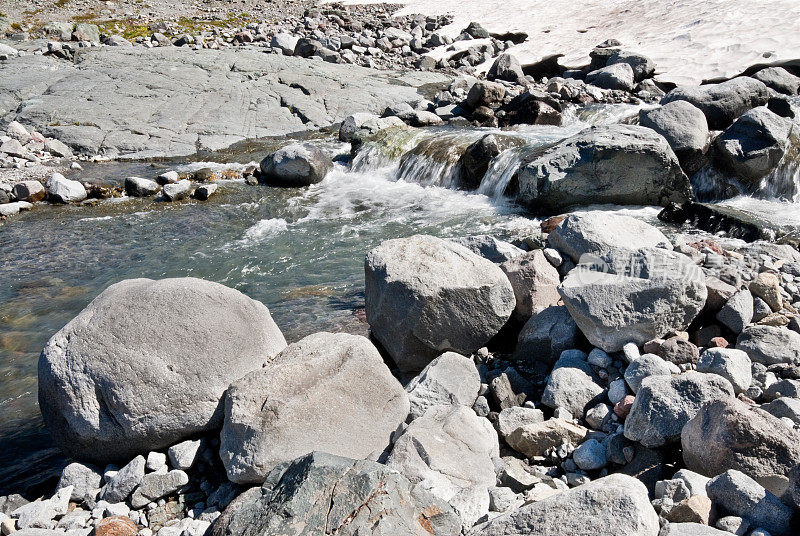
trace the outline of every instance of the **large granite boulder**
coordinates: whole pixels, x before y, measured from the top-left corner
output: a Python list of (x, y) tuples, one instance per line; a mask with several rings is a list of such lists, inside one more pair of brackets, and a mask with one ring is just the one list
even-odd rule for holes
[(687, 256), (661, 249), (644, 249), (634, 253), (614, 253), (588, 258), (569, 273), (558, 289), (572, 317), (590, 343), (608, 352), (618, 352), (629, 341), (640, 345), (673, 331), (686, 329), (703, 308), (707, 295), (704, 273)]
[(762, 82), (749, 77), (739, 77), (728, 81), (717, 84), (709, 84), (698, 86), (681, 86), (672, 90), (662, 98), (661, 104), (666, 104), (678, 100), (684, 100), (699, 108), (705, 115), (710, 129), (719, 130), (727, 128), (742, 114), (755, 107), (765, 105), (769, 98), (769, 90)]
[(48, 180), (45, 185), (48, 198), (52, 201), (58, 203), (70, 203), (83, 201), (87, 196), (86, 188), (78, 181), (67, 179), (59, 173), (54, 173)]
[(598, 255), (614, 252), (632, 252), (644, 248), (657, 248), (672, 249), (672, 245), (668, 238), (657, 228), (643, 221), (627, 216), (611, 214), (603, 211), (587, 211), (568, 215), (548, 236), (547, 241), (549, 246), (569, 256), (577, 264), (585, 254)]
[(702, 157), (709, 145), (709, 132), (707, 120), (702, 111), (687, 101), (677, 100), (653, 109), (639, 111), (639, 124), (652, 129), (663, 136), (669, 143), (679, 160), (683, 168), (689, 173), (697, 171), (702, 164)]
[(276, 467), (268, 477), (261, 488), (254, 488), (229, 506), (212, 529), (212, 534), (219, 536), (316, 535), (367, 536), (458, 536), (461, 531), (461, 520), (449, 504), (424, 491), (414, 487), (405, 477), (376, 462), (350, 459), (325, 453), (315, 452)]
[(619, 474), (614, 474), (524, 506), (475, 527), (469, 532), (468, 536), (518, 536), (526, 535), (547, 536), (578, 536), (622, 534), (629, 536), (658, 536), (659, 530), (658, 516), (650, 503), (646, 486), (634, 478)]
[(261, 175), (260, 179), (269, 185), (295, 187), (306, 186), (317, 183), (323, 180), (332, 167), (332, 162), (329, 156), (318, 147), (308, 144), (293, 143), (277, 150), (262, 160), (260, 164)]
[(406, 386), (406, 390), (410, 403), (409, 419), (415, 419), (421, 416), (432, 406), (457, 404), (472, 407), (476, 400), (481, 386), (481, 379), (474, 362), (470, 359), (454, 352), (446, 352), (432, 361), (425, 369)]
[(715, 476), (729, 469), (741, 471), (757, 481), (769, 491), (790, 502), (790, 489), (789, 475), (792, 469), (800, 463), (800, 434), (786, 426), (780, 419), (763, 410), (748, 405), (736, 399), (721, 399), (703, 406), (696, 415), (685, 425), (681, 434), (684, 461), (689, 469), (708, 476)]
[(494, 485), (496, 480), (493, 458), (499, 457), (499, 443), (497, 433), (488, 419), (478, 417), (471, 408), (455, 405), (430, 407), (421, 417), (414, 420), (398, 439), (387, 461), (387, 466), (398, 471), (411, 481), (445, 500), (449, 500), (463, 489), (478, 486), (485, 489)]
[(692, 199), (691, 187), (674, 153), (665, 139), (651, 129), (639, 126), (617, 124), (592, 127), (554, 145), (520, 168), (517, 199), (532, 210), (541, 213), (556, 213), (574, 205), (609, 204), (634, 205), (666, 205), (672, 202), (681, 203)]
[(443, 351), (451, 350), (468, 356), (491, 339), (507, 321), (516, 306), (513, 288), (499, 266), (461, 246), (432, 236), (416, 235), (412, 237), (385, 241), (367, 254), (365, 263), (366, 281), (365, 296), (366, 316), (373, 333), (402, 371), (420, 370)]
[(798, 128), (790, 120), (779, 116), (771, 111), (765, 106), (760, 106), (746, 112), (714, 140), (716, 162), (722, 166), (731, 170), (746, 183), (758, 188), (761, 179), (774, 170), (787, 152), (789, 147), (791, 130)]
[(39, 360), (39, 402), (44, 420), (56, 444), (74, 458), (104, 463), (131, 459), (134, 455), (172, 445), (183, 439), (221, 426), (223, 413), (220, 401), (230, 382), (260, 367), (286, 346), (285, 340), (266, 307), (235, 290), (213, 282), (192, 278), (178, 278), (165, 280), (136, 279), (123, 281), (109, 287), (48, 341)]
[(631, 91), (634, 87), (635, 83), (634, 78), (634, 72), (630, 65), (623, 63), (608, 65), (602, 68), (587, 73), (586, 78), (587, 82), (600, 88), (612, 90)]
[(357, 458), (365, 458), (374, 452), (380, 453), (389, 445), (391, 436), (402, 424), (409, 412), (408, 396), (400, 384), (391, 374), (374, 345), (364, 337), (347, 334), (316, 333), (288, 346), (265, 367), (255, 371), (234, 382), (225, 394), (225, 420), (220, 436), (220, 455), (230, 480), (237, 483), (260, 483), (276, 465), (315, 451), (320, 451)]
[(686, 423), (695, 416), (705, 403), (734, 396), (734, 390), (727, 380), (715, 374), (706, 374), (691, 371), (674, 377), (658, 375), (645, 378), (642, 382), (625, 423), (624, 436), (630, 440), (639, 442), (646, 447), (653, 448), (681, 440), (681, 431)]

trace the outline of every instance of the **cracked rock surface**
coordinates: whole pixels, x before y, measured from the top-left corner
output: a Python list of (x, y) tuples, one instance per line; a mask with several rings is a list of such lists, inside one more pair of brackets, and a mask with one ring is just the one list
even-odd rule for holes
[(27, 55), (11, 59), (0, 65), (0, 127), (16, 120), (66, 144), (80, 154), (132, 159), (187, 156), (202, 151), (220, 150), (245, 139), (273, 136), (327, 127), (356, 112), (380, 113), (389, 105), (420, 100), (419, 86), (447, 81), (447, 77), (436, 73), (383, 71), (268, 54), (252, 50), (187, 50), (176, 48), (134, 48), (106, 47), (78, 52), (74, 64), (44, 56)]

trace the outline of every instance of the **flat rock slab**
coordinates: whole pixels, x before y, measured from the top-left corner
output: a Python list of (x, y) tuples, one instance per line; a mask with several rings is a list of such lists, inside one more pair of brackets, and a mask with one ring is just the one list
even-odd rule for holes
[(61, 140), (78, 153), (131, 159), (188, 156), (204, 150), (219, 150), (246, 139), (281, 135), (329, 126), (355, 112), (381, 113), (387, 106), (420, 98), (417, 87), (431, 83), (445, 83), (449, 78), (435, 73), (381, 71), (270, 54), (252, 50), (189, 50), (171, 47), (148, 49), (140, 48), (109, 47), (80, 51), (73, 64), (48, 57), (31, 55), (13, 58), (0, 65), (0, 126), (15, 120), (50, 137)]

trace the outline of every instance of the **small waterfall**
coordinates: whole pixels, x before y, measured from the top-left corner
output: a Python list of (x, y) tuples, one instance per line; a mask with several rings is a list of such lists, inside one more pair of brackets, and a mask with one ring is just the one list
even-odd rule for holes
[(412, 149), (403, 155), (396, 173), (396, 179), (427, 186), (437, 186), (447, 188), (457, 187), (460, 166), (459, 161), (469, 145), (480, 137), (480, 133), (468, 131), (464, 133), (435, 135), (421, 141)]
[(479, 193), (494, 199), (500, 199), (504, 194), (513, 177), (519, 170), (526, 147), (518, 147), (509, 149), (501, 153), (492, 160), (486, 173), (477, 191)]
[(353, 158), (351, 164), (351, 170), (357, 172), (364, 172), (393, 165), (405, 154), (412, 149), (422, 140), (432, 134), (423, 130), (403, 127), (391, 127), (378, 131), (373, 138), (364, 144)]
[(760, 196), (797, 203), (800, 203), (800, 133), (797, 132), (800, 126), (795, 123), (794, 131), (790, 137), (789, 144), (781, 161), (773, 172), (763, 179), (760, 188)]

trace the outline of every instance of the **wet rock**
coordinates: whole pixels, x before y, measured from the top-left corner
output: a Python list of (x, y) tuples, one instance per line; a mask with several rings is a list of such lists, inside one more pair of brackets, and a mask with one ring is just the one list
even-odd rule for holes
[(626, 63), (619, 63), (617, 64), (609, 65), (600, 69), (589, 72), (586, 77), (586, 81), (591, 84), (604, 89), (627, 91), (631, 91), (635, 85), (634, 80), (634, 72), (630, 65)]
[(474, 189), (478, 188), (486, 173), (493, 158), (516, 143), (509, 137), (492, 134), (487, 134), (468, 146), (458, 161), (460, 168), (459, 186), (468, 189)]
[(514, 313), (517, 317), (526, 321), (534, 314), (550, 306), (557, 305), (560, 299), (557, 288), (560, 283), (560, 277), (558, 271), (546, 258), (541, 250), (535, 250), (518, 256), (499, 265), (508, 278), (513, 288), (516, 300), (516, 307)]
[[(174, 444), (184, 438), (219, 427), (222, 422), (221, 397), (231, 381), (260, 366), (287, 344), (264, 305), (220, 284), (192, 278), (177, 278), (157, 281), (146, 279), (127, 280), (111, 286), (98, 296), (76, 317), (50, 339), (39, 360), (39, 402), (45, 422), (56, 444), (76, 458), (104, 463), (129, 459), (138, 452), (147, 452)], [(180, 329), (181, 337), (175, 337), (176, 329)]]
[(372, 536), (388, 535), (415, 536), (422, 534), (441, 534), (445, 536), (455, 536), (461, 532), (461, 519), (447, 503), (412, 485), (406, 478), (383, 465), (369, 461), (358, 461), (322, 453), (313, 453), (278, 468), (271, 474), (262, 488), (255, 488), (217, 522), (214, 534), (325, 534), (333, 528), (340, 534)]
[(707, 121), (702, 111), (687, 101), (677, 100), (651, 110), (640, 110), (639, 115), (639, 124), (654, 130), (666, 139), (675, 153), (684, 169), (690, 174), (698, 170), (703, 162), (703, 156), (709, 145), (709, 131)]
[(585, 205), (601, 203), (648, 205), (666, 205), (671, 202), (683, 202), (691, 199), (691, 188), (674, 153), (664, 138), (648, 128), (629, 125), (595, 126), (558, 143), (522, 167), (519, 172), (519, 188), (517, 199), (535, 212), (554, 213), (575, 205)]
[(800, 88), (800, 78), (790, 73), (785, 69), (781, 67), (768, 67), (758, 71), (750, 76), (760, 81), (770, 88), (780, 93), (788, 95), (797, 95)]
[(398, 439), (386, 462), (388, 467), (398, 471), (413, 483), (445, 500), (449, 500), (462, 489), (474, 486), (488, 487), (494, 485), (496, 478), (492, 458), (500, 456), (497, 434), (488, 420), (477, 416), (471, 409), (463, 406), (434, 406), (412, 422)]
[(753, 362), (769, 365), (784, 363), (800, 363), (800, 334), (783, 327), (765, 326), (749, 326), (743, 330), (737, 339), (736, 348), (745, 351)]
[(178, 201), (187, 198), (191, 194), (192, 184), (188, 179), (183, 179), (175, 183), (164, 185), (162, 192), (166, 200), (171, 201)]
[(218, 185), (213, 183), (198, 186), (194, 191), (193, 195), (197, 200), (204, 201), (208, 200), (211, 196), (215, 194), (218, 189)]
[(539, 536), (563, 536), (567, 534), (625, 534), (631, 536), (657, 536), (659, 531), (658, 518), (650, 503), (645, 486), (632, 477), (615, 474), (597, 480), (548, 498), (527, 505), (475, 527), (469, 532), (469, 536), (503, 536), (513, 534), (535, 534)]
[(743, 180), (757, 188), (761, 179), (774, 170), (786, 153), (792, 126), (790, 121), (775, 114), (763, 105), (746, 112), (719, 136), (714, 140), (715, 156), (719, 164), (732, 170)]
[(781, 535), (788, 534), (792, 512), (791, 508), (781, 503), (780, 499), (765, 489), (754, 480), (743, 473), (735, 470), (729, 470), (711, 479), (707, 485), (708, 495), (718, 506), (722, 512), (739, 516), (749, 521), (752, 526), (762, 527), (775, 535)]
[(317, 333), (289, 346), (275, 357), (268, 365), (233, 382), (225, 395), (225, 418), (220, 437), (220, 455), (230, 480), (237, 483), (259, 483), (277, 465), (313, 451), (364, 458), (376, 451), (380, 454), (389, 444), (390, 437), (407, 417), (409, 410), (408, 396), (386, 366), (374, 345), (367, 338), (346, 334)]
[(538, 361), (551, 365), (555, 363), (563, 351), (574, 348), (579, 338), (578, 328), (566, 307), (562, 306), (551, 306), (534, 315), (527, 321), (519, 335), (514, 354), (514, 360), (532, 363)]
[(160, 187), (156, 182), (151, 180), (137, 177), (127, 177), (125, 180), (124, 185), (126, 193), (130, 196), (137, 197), (145, 197), (154, 195), (159, 191)]
[(699, 412), (704, 403), (734, 396), (733, 389), (728, 381), (718, 375), (689, 372), (675, 377), (653, 376), (644, 380), (637, 394), (631, 411), (626, 420), (624, 432), (626, 438), (636, 441), (649, 448), (659, 447), (680, 440), (682, 427)]
[[(572, 317), (590, 343), (608, 352), (618, 352), (628, 342), (643, 343), (671, 332), (684, 330), (703, 308), (707, 294), (704, 275), (686, 256), (661, 249), (651, 249), (632, 254), (610, 254), (589, 259), (590, 263), (582, 264), (568, 274), (558, 290)], [(649, 304), (646, 313), (641, 306), (642, 302)]]
[(631, 252), (643, 248), (658, 248), (673, 249), (670, 241), (660, 230), (640, 220), (631, 217), (611, 214), (599, 211), (588, 211), (569, 215), (549, 233), (547, 240), (549, 246), (567, 255), (576, 263), (580, 262), (583, 255), (599, 255), (616, 251)]
[(684, 461), (689, 469), (708, 476), (715, 476), (729, 469), (741, 471), (757, 481), (771, 492), (782, 498), (789, 498), (789, 473), (800, 458), (800, 435), (786, 426), (776, 417), (760, 409), (750, 406), (736, 399), (726, 399), (705, 405), (684, 427), (681, 437)]
[(430, 236), (418, 235), (407, 238), (386, 241), (367, 254), (365, 265), (366, 277), (366, 315), (374, 336), (379, 340), (402, 371), (420, 370), (443, 351), (451, 350), (466, 356), (481, 347), (501, 329), (516, 305), (512, 287), (499, 267), (462, 246)]
[(419, 418), (429, 408), (436, 405), (449, 405), (456, 404), (471, 407), (476, 401), (481, 384), (481, 378), (472, 360), (454, 352), (447, 352), (436, 358), (416, 377), (406, 387), (410, 404), (409, 419)]
[(271, 185), (293, 187), (307, 186), (322, 181), (332, 167), (331, 159), (321, 150), (315, 146), (306, 144), (293, 143), (276, 151), (261, 161), (260, 167), (262, 180)]
[(769, 98), (769, 92), (766, 85), (759, 81), (748, 77), (740, 77), (717, 84), (708, 84), (700, 86), (681, 86), (671, 91), (661, 100), (661, 105), (678, 100), (686, 100), (701, 110), (706, 116), (709, 128), (715, 130), (721, 130), (727, 128), (740, 116), (752, 108), (765, 105)]
[(13, 196), (19, 201), (24, 201), (32, 203), (40, 201), (45, 198), (46, 191), (42, 184), (37, 181), (21, 181), (23, 182), (16, 183), (12, 189)]

